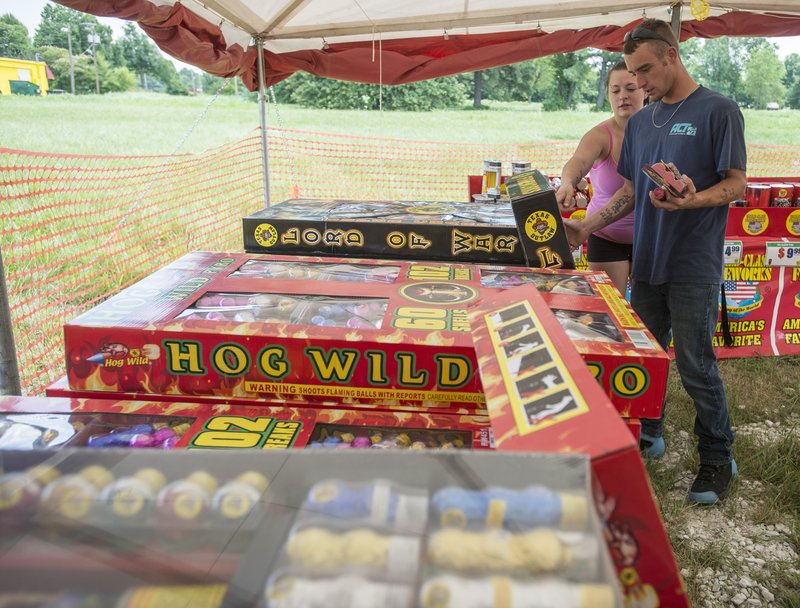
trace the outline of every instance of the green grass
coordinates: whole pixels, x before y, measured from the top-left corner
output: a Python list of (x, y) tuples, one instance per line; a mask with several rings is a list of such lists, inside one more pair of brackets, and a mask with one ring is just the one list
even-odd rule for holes
[[(53, 96), (41, 98), (7, 96), (0, 98), (0, 130), (3, 147), (31, 151), (109, 155), (167, 154), (172, 152), (211, 100), (212, 96), (176, 97), (153, 93), (126, 93), (99, 96)], [(515, 144), (564, 140), (575, 141), (608, 114), (589, 111), (542, 112), (540, 104), (486, 102), (486, 109), (476, 111), (467, 106), (462, 109), (419, 113), (362, 111), (316, 110), (287, 105), (269, 106), (268, 124), (274, 127), (372, 137), (385, 137), (428, 141)], [(244, 137), (259, 125), (258, 107), (253, 101), (221, 95), (182, 147), (180, 152), (197, 152)], [(744, 110), (748, 143), (800, 146), (800, 110), (766, 111)]]

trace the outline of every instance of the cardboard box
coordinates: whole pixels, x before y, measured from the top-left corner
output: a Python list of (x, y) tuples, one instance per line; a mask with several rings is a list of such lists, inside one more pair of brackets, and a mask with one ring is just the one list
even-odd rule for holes
[(467, 308), (497, 289), (534, 282), (552, 305), (613, 324), (624, 341), (613, 345), (602, 333), (587, 334), (575, 343), (588, 365), (593, 369), (623, 416), (653, 417), (659, 414), (666, 380), (667, 359), (664, 353), (644, 345), (653, 341), (604, 274), (575, 271), (535, 271), (521, 267), (482, 267), (458, 264), (230, 254), (194, 253), (183, 257), (64, 326), (69, 389), (78, 393), (104, 391), (141, 396), (211, 398), (232, 403), (246, 403), (261, 399), (297, 404), (460, 413), (484, 413), (483, 397), (467, 315)]
[(401, 262), (340, 260), (330, 264), (314, 258), (265, 258), (241, 254), (192, 253), (183, 257), (64, 325), (67, 372), (70, 389), (229, 398), (317, 401), (346, 401), (353, 407), (387, 408), (408, 407), (419, 410), (471, 407), (476, 413), (483, 411), (483, 399), (466, 310), (481, 295), (471, 266)]
[(539, 268), (558, 268), (573, 269), (575, 265), (572, 252), (569, 246), (562, 220), (561, 211), (556, 200), (555, 193), (547, 177), (537, 170), (533, 170), (506, 178), (505, 183), (518, 229), (527, 266)]
[[(541, 591), (578, 598), (592, 608), (623, 607), (615, 571), (604, 544), (602, 525), (592, 508), (592, 478), (587, 457), (573, 454), (500, 454), (465, 450), (430, 453), (388, 450), (369, 453), (357, 450), (229, 453), (219, 451), (93, 450), (66, 449), (59, 451), (0, 452), (3, 471), (30, 481), (19, 490), (26, 504), (5, 518), (15, 533), (0, 555), (0, 585), (7, 596), (37, 600), (66, 597), (84, 606), (259, 606), (278, 598), (295, 606), (308, 606), (309, 586), (313, 597), (333, 596), (343, 606), (416, 606), (435, 601), (449, 590), (457, 595), (453, 605), (464, 606), (462, 580), (490, 599), (496, 590), (516, 599), (535, 593), (538, 581), (530, 572), (547, 576)], [(492, 496), (492, 509), (483, 515), (455, 498), (467, 494), (483, 499)], [(521, 565), (500, 555), (521, 544), (530, 550)], [(472, 540), (471, 563), (447, 559)], [(457, 514), (469, 519), (469, 529), (458, 527)], [(359, 541), (367, 543), (368, 554), (358, 550)], [(56, 478), (42, 481), (43, 470)]]
[(560, 270), (545, 272), (513, 267), (502, 268), (480, 266), (481, 286), (485, 289), (493, 288), (504, 289), (526, 284), (535, 285), (587, 365), (610, 397), (621, 416), (637, 418), (658, 418), (661, 412), (669, 369), (669, 357), (604, 273)]
[[(465, 449), (489, 449), (494, 447), (488, 417), (481, 416), (435, 414), (300, 407), (289, 407), (267, 403), (255, 406), (208, 403), (133, 401), (122, 398), (49, 398), (0, 396), (0, 425), (6, 429), (0, 437), (0, 449), (29, 449), (79, 447), (137, 447), (125, 432), (138, 424), (177, 429), (175, 440), (166, 445), (156, 445), (142, 442), (138, 447), (146, 448), (284, 449), (292, 447), (347, 447), (369, 447)], [(138, 435), (149, 432), (139, 428)]]
[(524, 265), (525, 261), (513, 213), (507, 203), (378, 201), (291, 199), (243, 218), (244, 248), (246, 252), (310, 255), (393, 258), (466, 262), (480, 262)]
[[(615, 561), (624, 593), (631, 598), (653, 597), (653, 605), (688, 606), (685, 590), (635, 440), (566, 336), (540, 293), (533, 286), (522, 286), (486, 299), (471, 310), (470, 315), (491, 424), (498, 450), (580, 452), (590, 455), (598, 484), (595, 490), (595, 503), (605, 523), (605, 535)], [(514, 349), (512, 340), (503, 337), (503, 330), (522, 321), (532, 325), (526, 347)]]

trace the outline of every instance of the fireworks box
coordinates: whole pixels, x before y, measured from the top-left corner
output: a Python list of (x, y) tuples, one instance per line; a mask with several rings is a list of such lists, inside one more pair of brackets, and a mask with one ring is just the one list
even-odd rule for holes
[(512, 209), (509, 203), (371, 201), (303, 199), (291, 199), (243, 218), (244, 250), (251, 253), (262, 253), (415, 259), (466, 262), (480, 262), (524, 265), (525, 261)]
[(387, 448), (489, 449), (494, 447), (491, 430), (486, 416), (454, 415), (300, 407), (289, 407), (267, 403), (257, 406), (205, 403), (133, 401), (114, 395), (112, 399), (82, 398), (0, 397), (0, 449), (34, 449), (76, 447), (105, 448), (146, 448), (283, 449), (292, 447)]
[[(497, 268), (447, 264), (196, 253), (184, 257), (69, 323), (65, 328), (69, 390), (72, 396), (91, 396), (101, 391), (129, 394), (130, 398), (204, 398), (244, 404), (263, 398), (295, 405), (364, 407), (482, 414), (483, 400), (465, 309), (484, 292), (534, 281), (541, 291), (563, 294), (608, 294), (613, 290), (604, 274), (557, 271), (536, 273), (523, 268)], [(598, 361), (599, 353), (612, 356), (605, 344), (584, 340), (577, 344), (622, 413), (629, 416), (652, 415), (641, 396), (612, 390), (612, 378), (625, 377), (628, 383), (641, 377), (625, 365), (625, 352), (616, 352), (617, 361)], [(464, 379), (454, 375), (464, 370)]]
[(562, 268), (573, 269), (575, 265), (563, 225), (561, 214), (554, 192), (547, 177), (536, 169), (506, 178), (505, 183), (518, 229), (527, 266), (539, 268)]
[(504, 289), (526, 284), (535, 285), (588, 367), (603, 387), (622, 416), (636, 418), (656, 418), (660, 416), (669, 368), (669, 357), (604, 273), (580, 271), (557, 270), (546, 272), (514, 267), (487, 267), (481, 266), (481, 287)]
[[(605, 525), (605, 536), (618, 570), (621, 586), (629, 599), (649, 597), (653, 606), (687, 606), (688, 602), (659, 512), (635, 440), (563, 331), (556, 316), (533, 286), (521, 286), (493, 297), (488, 297), (469, 311), (491, 425), (498, 450), (580, 452), (590, 455), (596, 480), (595, 501)], [(507, 328), (527, 326), (524, 332), (505, 332)]]
[(270, 259), (240, 254), (195, 253), (184, 256), (65, 325), (67, 375), (70, 389), (81, 390), (253, 399), (347, 400), (352, 406), (425, 409), (469, 406), (473, 412), (481, 413), (484, 402), (465, 308), (481, 295), (471, 266), (377, 261), (323, 260), (277, 257)]
[[(218, 396), (170, 394), (122, 392), (112, 392), (101, 390), (71, 389), (65, 376), (46, 387), (45, 394), (49, 397), (75, 399), (113, 399), (131, 401), (184, 402), (189, 398), (193, 404), (209, 405), (254, 406), (259, 407), (262, 402), (255, 404), (253, 398), (222, 397)], [(455, 415), (476, 415), (475, 407), (442, 402), (427, 402), (423, 404), (412, 403), (395, 405), (389, 402), (377, 400), (374, 408), (367, 408), (374, 411), (424, 412), (429, 413)], [(291, 399), (270, 399), (267, 403), (272, 407), (324, 409), (366, 409), (363, 403), (346, 398), (341, 400), (329, 399), (308, 401), (296, 397)]]

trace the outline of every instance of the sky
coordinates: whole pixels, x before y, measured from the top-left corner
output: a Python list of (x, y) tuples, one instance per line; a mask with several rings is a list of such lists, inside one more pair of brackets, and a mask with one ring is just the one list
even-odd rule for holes
[[(0, 14), (11, 13), (21, 21), (28, 29), (32, 37), (38, 25), (42, 9), (47, 4), (47, 0), (0, 0)], [(800, 53), (800, 36), (792, 37), (769, 38), (769, 40), (778, 44), (778, 55), (783, 60), (789, 53)], [(111, 27), (114, 33), (113, 35), (115, 39), (122, 36), (122, 27), (125, 22), (119, 19), (100, 17), (100, 22)], [(178, 69), (189, 66), (171, 58)]]
[[(22, 22), (28, 29), (29, 34), (32, 38), (38, 26), (42, 10), (48, 2), (47, 0), (0, 0), (0, 15), (10, 13)], [(101, 24), (111, 27), (113, 31), (113, 37), (115, 40), (123, 36), (123, 27), (126, 21), (120, 19), (99, 17), (98, 20)], [(200, 71), (193, 66), (181, 62), (162, 52), (162, 55), (172, 61), (175, 66), (179, 70), (185, 67), (196, 71)]]

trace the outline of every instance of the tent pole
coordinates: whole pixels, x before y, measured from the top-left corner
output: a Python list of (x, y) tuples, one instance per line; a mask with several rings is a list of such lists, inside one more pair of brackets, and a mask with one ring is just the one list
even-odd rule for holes
[(269, 167), (268, 158), (267, 133), (266, 104), (266, 97), (265, 74), (263, 52), (263, 40), (260, 38), (256, 38), (257, 53), (258, 85), (258, 93), (260, 120), (260, 128), (262, 155), (263, 177), (263, 189), (265, 206), (270, 207)]
[(2, 251), (0, 251), (0, 395), (21, 395), (21, 386), (13, 332), (10, 315), (10, 310), (5, 281), (5, 273), (2, 260)]
[(677, 2), (672, 5), (671, 18), (671, 27), (677, 41), (680, 43), (681, 22), (682, 2)]

